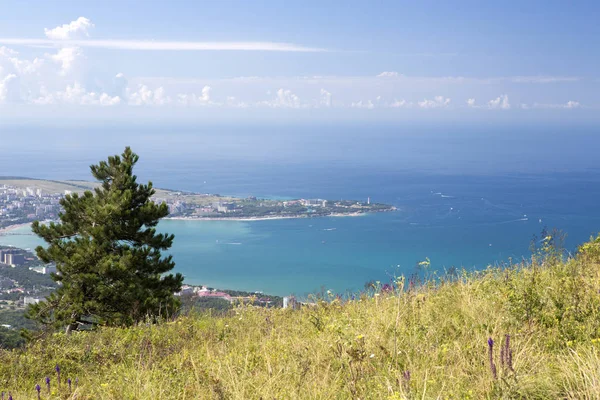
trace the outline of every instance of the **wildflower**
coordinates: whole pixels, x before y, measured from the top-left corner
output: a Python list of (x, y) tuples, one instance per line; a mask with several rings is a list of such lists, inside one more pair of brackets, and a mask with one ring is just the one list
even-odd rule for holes
[(405, 370), (403, 373), (402, 379), (402, 383), (405, 390), (408, 391), (410, 382), (411, 374), (409, 370)]
[(75, 378), (75, 388), (79, 387), (78, 386), (78, 382), (79, 382), (78, 378)]
[(37, 396), (38, 400), (40, 400), (40, 396), (41, 386), (38, 384), (36, 384), (35, 389), (37, 392)]
[(488, 340), (489, 355), (489, 359), (490, 367), (494, 379), (497, 379), (497, 371), (496, 366), (493, 359), (493, 348), (494, 342), (491, 336)]
[(13, 400), (11, 393), (9, 392), (8, 400)]
[(505, 344), (504, 342), (505, 350), (505, 354), (506, 366), (509, 370), (514, 372), (513, 366), (512, 363), (512, 350), (510, 347), (510, 335), (506, 333), (505, 338)]
[(48, 394), (50, 394), (50, 379), (47, 375), (45, 379), (45, 380), (47, 388)]
[(57, 376), (58, 386), (60, 389), (60, 368), (58, 364), (56, 364), (55, 369)]
[(71, 385), (72, 383), (71, 378), (68, 378), (67, 381), (69, 389), (69, 392), (71, 392)]
[(385, 293), (392, 292), (393, 290), (393, 286), (389, 284), (385, 283), (381, 288), (381, 292)]

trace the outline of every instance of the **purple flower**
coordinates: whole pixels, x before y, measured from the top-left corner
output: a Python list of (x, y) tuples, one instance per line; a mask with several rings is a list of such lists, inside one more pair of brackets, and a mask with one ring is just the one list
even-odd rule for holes
[(5, 393), (3, 392), (0, 393), (1, 397), (0, 396), (1, 400), (4, 400), (5, 396)]
[(47, 375), (45, 378), (45, 380), (47, 388), (48, 394), (50, 394), (50, 379)]
[(56, 364), (55, 368), (56, 374), (57, 372), (57, 378), (58, 386), (60, 389), (60, 368), (58, 364)]
[(8, 400), (13, 400), (11, 393), (9, 393)]
[(510, 347), (510, 335), (506, 333), (505, 338), (505, 342), (503, 346), (504, 352), (504, 358), (503, 362), (510, 371), (514, 371), (512, 363), (512, 350)]
[(403, 386), (406, 391), (410, 390), (409, 389), (411, 374), (409, 370), (407, 370), (403, 372)]
[(36, 384), (35, 389), (37, 392), (37, 394), (38, 400), (40, 399), (40, 395), (41, 387), (39, 384)]
[(394, 291), (392, 285), (385, 283), (381, 288), (381, 292), (386, 293)]
[(69, 391), (71, 391), (71, 385), (72, 383), (71, 378), (68, 378), (67, 383), (68, 383)]
[(489, 354), (489, 362), (491, 371), (494, 378), (495, 379), (497, 379), (497, 370), (493, 357), (493, 348), (494, 342), (491, 336), (488, 340)]

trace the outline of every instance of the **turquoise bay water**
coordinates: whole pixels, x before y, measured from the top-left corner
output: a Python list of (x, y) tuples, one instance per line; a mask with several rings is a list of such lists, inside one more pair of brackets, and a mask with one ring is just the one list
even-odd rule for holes
[[(568, 233), (567, 245), (572, 249), (600, 229), (600, 216), (595, 200), (600, 193), (600, 176), (591, 174), (556, 177), (536, 177), (426, 178), (413, 181), (405, 179), (403, 185), (394, 186), (378, 177), (379, 192), (372, 188), (372, 179), (351, 187), (355, 194), (347, 193), (344, 197), (361, 198), (362, 190), (378, 194), (383, 200), (399, 207), (399, 211), (354, 217), (336, 217), (258, 221), (193, 221), (163, 220), (158, 229), (176, 235), (172, 251), (177, 271), (184, 274), (187, 282), (215, 287), (267, 292), (282, 295), (293, 293), (300, 295), (326, 288), (336, 291), (360, 290), (368, 280), (386, 281), (395, 275), (415, 273), (415, 265), (427, 257), (432, 261), (432, 269), (440, 271), (450, 267), (483, 268), (490, 264), (527, 256), (531, 238), (545, 227), (557, 227)], [(0, 237), (0, 243), (32, 248), (41, 243), (33, 236), (8, 235)], [(28, 232), (26, 227), (12, 232)]]
[[(0, 175), (60, 179), (90, 179), (89, 165), (123, 150), (129, 144), (142, 156), (136, 170), (140, 181), (152, 180), (157, 187), (200, 192), (262, 197), (372, 200), (396, 205), (400, 211), (359, 217), (238, 222), (232, 221), (162, 221), (158, 228), (176, 235), (172, 250), (177, 270), (185, 275), (187, 282), (225, 288), (263, 291), (281, 295), (310, 293), (324, 287), (338, 292), (361, 289), (367, 280), (387, 281), (393, 275), (414, 273), (416, 264), (428, 257), (433, 271), (451, 267), (480, 268), (512, 258), (527, 257), (531, 238), (545, 227), (563, 229), (568, 235), (566, 246), (571, 250), (600, 230), (600, 167), (597, 156), (600, 140), (597, 126), (545, 125), (450, 125), (422, 127), (378, 124), (317, 126), (311, 125), (152, 126), (100, 126), (51, 127), (47, 126), (0, 127), (3, 149), (0, 159)], [(32, 248), (37, 244), (34, 236), (0, 236), (0, 243)]]

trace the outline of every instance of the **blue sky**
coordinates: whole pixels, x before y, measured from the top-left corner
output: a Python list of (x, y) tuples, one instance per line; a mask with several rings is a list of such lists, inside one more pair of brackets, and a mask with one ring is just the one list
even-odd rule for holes
[(218, 118), (277, 115), (286, 118), (313, 113), (324, 119), (374, 115), (392, 119), (428, 119), (451, 115), (474, 115), (485, 118), (543, 118), (563, 114), (569, 118), (594, 118), (600, 108), (599, 87), (600, 5), (595, 2), (529, 1), (525, 2), (437, 1), (404, 2), (326, 1), (281, 2), (215, 1), (102, 1), (6, 1), (0, 19), (0, 117), (21, 118), (34, 110), (38, 118), (118, 115), (124, 119), (144, 115), (186, 116), (205, 115)]

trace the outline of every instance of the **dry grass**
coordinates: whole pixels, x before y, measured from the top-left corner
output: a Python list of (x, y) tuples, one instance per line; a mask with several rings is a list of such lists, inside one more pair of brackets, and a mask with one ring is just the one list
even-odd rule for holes
[[(600, 302), (599, 298), (600, 240), (587, 243), (576, 258), (563, 262), (547, 257), (542, 261), (456, 277), (451, 280), (434, 280), (410, 290), (371, 294), (347, 302), (331, 297), (320, 301), (318, 306), (299, 310), (267, 309), (241, 306), (225, 317), (202, 315), (187, 316), (156, 325), (142, 325), (125, 329), (114, 328), (66, 336), (58, 334), (32, 344), (24, 351), (0, 353), (0, 390), (12, 391), (14, 400), (36, 398), (34, 386), (48, 376), (52, 378), (52, 394), (41, 398), (114, 399), (466, 399), (547, 399), (551, 398), (590, 399), (600, 398)], [(510, 335), (511, 368), (499, 353), (506, 334)], [(495, 339), (493, 359), (498, 374), (495, 379), (490, 366), (488, 340)], [(70, 393), (65, 383), (67, 377), (79, 378), (79, 386)], [(62, 366), (62, 387), (57, 389), (54, 364)]]

